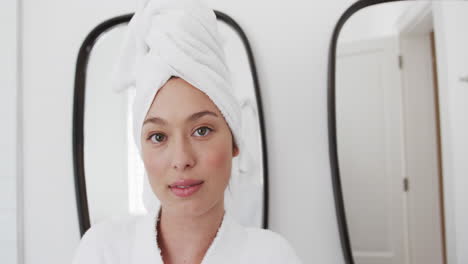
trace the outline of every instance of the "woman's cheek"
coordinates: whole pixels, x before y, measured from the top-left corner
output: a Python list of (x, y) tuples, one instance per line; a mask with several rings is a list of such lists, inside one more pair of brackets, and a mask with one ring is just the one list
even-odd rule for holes
[(156, 174), (156, 175), (160, 173), (158, 173), (162, 168), (162, 161), (161, 157), (158, 159), (153, 157), (158, 157), (158, 155), (152, 155), (145, 160), (145, 166), (149, 174), (153, 175)]
[[(152, 175), (160, 175), (160, 173), (159, 173), (162, 168), (163, 164), (161, 162), (163, 161), (161, 157), (161, 155), (156, 155), (149, 149), (144, 151), (143, 152), (143, 161), (145, 168), (148, 173), (148, 176), (153, 177), (155, 177)], [(159, 157), (160, 158), (155, 158), (155, 157)]]
[(226, 151), (226, 147), (224, 146), (218, 146), (214, 148), (212, 148), (212, 151), (208, 152), (206, 156), (206, 161), (207, 165), (211, 168), (222, 169), (226, 168), (229, 164), (231, 158), (230, 154), (231, 153)]
[(165, 174), (163, 164), (160, 164), (161, 160), (148, 159), (145, 163), (145, 167), (148, 175), (147, 176), (151, 187), (156, 196), (160, 199), (162, 199), (161, 194), (162, 196), (162, 191), (164, 190), (164, 186), (166, 186), (165, 178), (161, 176)]

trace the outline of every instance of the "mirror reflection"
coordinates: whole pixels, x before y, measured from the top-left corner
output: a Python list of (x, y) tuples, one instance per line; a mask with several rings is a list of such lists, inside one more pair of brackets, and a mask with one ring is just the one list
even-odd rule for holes
[(466, 195), (459, 191), (457, 186), (467, 175), (468, 151), (468, 126), (468, 83), (464, 79), (468, 74), (468, 35), (464, 32), (468, 22), (468, 2), (458, 1), (402, 1), (375, 5), (359, 10), (344, 24), (337, 43), (336, 58), (336, 118), (338, 158), (347, 225), (354, 262), (358, 264), (370, 263), (421, 264), (456, 263), (457, 245), (456, 232), (466, 232), (465, 216), (453, 201), (467, 201)]
[[(118, 55), (127, 25), (121, 25), (102, 34), (93, 47), (87, 67), (84, 130), (84, 152), (86, 185), (91, 225), (110, 217), (125, 214), (144, 214), (146, 210), (143, 201), (143, 187), (144, 167), (133, 141), (131, 111), (135, 90), (129, 90), (118, 93), (111, 88), (111, 69)], [(226, 58), (231, 74), (237, 97), (242, 107), (242, 132), (245, 136), (245, 147), (237, 159), (233, 159), (231, 180), (225, 194), (226, 207), (239, 222), (247, 226), (263, 227), (264, 187), (264, 173), (259, 114), (252, 75), (247, 54), (242, 40), (231, 27), (223, 22), (218, 21), (218, 29), (223, 40)]]

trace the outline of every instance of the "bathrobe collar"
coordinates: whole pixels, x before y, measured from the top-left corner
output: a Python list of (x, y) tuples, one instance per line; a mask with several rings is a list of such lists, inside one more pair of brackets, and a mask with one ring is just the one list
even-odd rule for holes
[[(239, 245), (246, 245), (247, 236), (245, 228), (244, 228), (234, 221), (227, 211), (224, 216), (218, 232), (206, 253), (201, 264), (213, 264), (230, 262), (239, 264), (240, 256), (237, 252), (243, 252), (239, 247)], [(145, 263), (158, 264), (163, 264), (159, 245), (157, 243), (157, 236), (156, 223), (160, 208), (159, 206), (157, 209), (149, 213), (142, 218), (140, 224), (136, 226), (135, 234), (132, 253), (132, 263), (145, 264)]]

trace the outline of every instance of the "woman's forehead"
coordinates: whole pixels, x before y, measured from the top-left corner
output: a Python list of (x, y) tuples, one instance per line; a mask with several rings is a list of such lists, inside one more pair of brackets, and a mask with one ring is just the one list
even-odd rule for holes
[(162, 87), (158, 91), (148, 112), (148, 116), (152, 115), (155, 116), (172, 116), (175, 118), (186, 118), (198, 112), (208, 111), (214, 113), (218, 116), (221, 114), (218, 108), (208, 96), (203, 92), (182, 79), (180, 78), (175, 78), (170, 80)]

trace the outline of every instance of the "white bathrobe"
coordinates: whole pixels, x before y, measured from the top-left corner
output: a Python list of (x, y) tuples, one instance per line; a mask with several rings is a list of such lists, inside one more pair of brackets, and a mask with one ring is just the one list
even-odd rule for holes
[[(157, 213), (152, 213), (144, 216), (130, 216), (125, 218), (115, 219), (93, 225), (84, 235), (76, 252), (73, 264), (163, 264), (156, 238), (156, 220)], [(202, 264), (228, 264), (232, 263), (281, 264), (297, 264), (301, 263), (292, 247), (283, 237), (271, 231), (258, 228), (247, 228), (237, 224), (227, 212), (216, 236), (204, 257)]]

